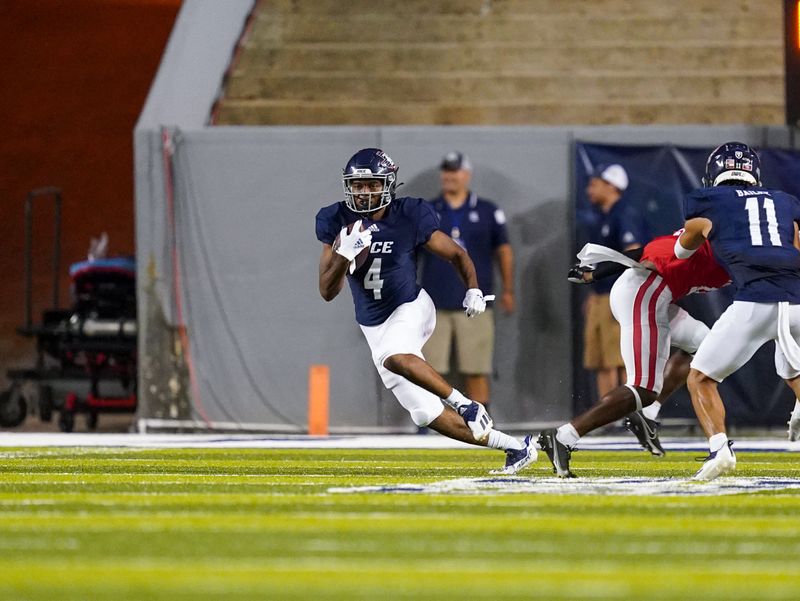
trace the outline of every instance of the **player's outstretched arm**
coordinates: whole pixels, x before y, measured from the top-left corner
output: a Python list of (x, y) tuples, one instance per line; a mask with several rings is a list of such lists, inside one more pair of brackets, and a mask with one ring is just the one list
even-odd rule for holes
[(675, 248), (675, 255), (681, 259), (687, 259), (700, 247), (707, 238), (712, 228), (712, 223), (709, 219), (702, 217), (697, 217), (685, 221), (684, 230), (676, 241)]
[[(602, 279), (618, 275), (628, 269), (628, 266), (614, 261), (605, 261), (593, 266), (582, 266), (577, 262), (568, 272), (567, 277), (570, 282), (578, 284), (590, 284)], [(636, 261), (640, 261), (644, 253), (644, 248), (639, 245), (631, 249), (623, 251), (622, 254)], [(655, 270), (654, 265), (648, 262), (642, 264), (649, 269)]]
[(319, 290), (322, 297), (325, 301), (331, 301), (338, 295), (344, 284), (345, 275), (349, 265), (349, 261), (341, 255), (333, 251), (332, 246), (324, 243), (319, 265)]
[(474, 265), (467, 252), (446, 234), (438, 230), (432, 234), (425, 247), (429, 251), (452, 264), (468, 289), (478, 289), (478, 284), (477, 277)]

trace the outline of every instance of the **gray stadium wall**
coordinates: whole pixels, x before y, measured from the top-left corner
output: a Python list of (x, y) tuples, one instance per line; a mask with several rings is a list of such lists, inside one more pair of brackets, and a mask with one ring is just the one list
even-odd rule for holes
[[(551, 422), (570, 418), (572, 399), (571, 299), (564, 273), (572, 261), (572, 145), (574, 140), (627, 144), (711, 145), (733, 138), (756, 145), (788, 146), (791, 134), (783, 128), (746, 126), (596, 127), (211, 127), (207, 120), (252, 1), (226, 2), (224, 12), (209, 0), (188, 0), (184, 5), (135, 134), (137, 243), (140, 325), (139, 427), (186, 426), (303, 432), (306, 422), (309, 365), (328, 364), (331, 371), (331, 430), (346, 431), (412, 428), (407, 415), (381, 387), (354, 317), (348, 290), (327, 305), (317, 292), (317, 269), (320, 246), (314, 235), (314, 216), (319, 207), (341, 199), (341, 168), (355, 149), (380, 146), (400, 164), (401, 195), (429, 197), (437, 192), (437, 163), (442, 154), (454, 148), (469, 153), (475, 165), (474, 190), (500, 203), (507, 213), (509, 232), (516, 255), (518, 310), (512, 317), (498, 314), (494, 414), (498, 423), (523, 428), (533, 422)], [(162, 128), (172, 149), (173, 201), (165, 168)]]

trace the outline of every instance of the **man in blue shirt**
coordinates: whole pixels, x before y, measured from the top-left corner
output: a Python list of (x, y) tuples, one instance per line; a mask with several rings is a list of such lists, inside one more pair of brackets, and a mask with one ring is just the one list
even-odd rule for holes
[[(504, 213), (492, 202), (478, 197), (469, 187), (473, 168), (468, 157), (461, 152), (451, 152), (444, 157), (441, 164), (441, 195), (431, 202), (441, 221), (440, 229), (467, 251), (475, 266), (480, 287), (486, 294), (491, 294), (494, 286), (494, 265), (496, 261), (500, 269), (502, 292), (500, 299), (503, 310), (508, 313), (514, 310), (513, 252), (508, 241)], [(467, 396), (487, 406), (490, 398), (489, 375), (492, 371), (494, 340), (494, 317), (490, 308), (478, 319), (466, 319), (461, 308), (461, 301), (466, 289), (450, 265), (438, 257), (428, 254), (425, 258), (422, 273), (422, 285), (429, 292), (437, 310), (437, 326), (424, 348), (424, 353), (433, 367), (441, 373), (449, 372), (451, 351), (455, 345), (458, 371), (463, 375)]]
[(356, 319), (369, 345), (374, 364), (386, 388), (390, 389), (418, 427), (427, 426), (448, 437), (465, 442), (505, 450), (506, 462), (500, 473), (513, 474), (536, 459), (537, 452), (531, 435), (520, 441), (493, 428), (493, 423), (483, 406), (467, 398), (451, 386), (423, 359), (422, 347), (435, 326), (435, 310), (430, 297), (417, 283), (417, 255), (422, 248), (450, 262), (468, 286), (462, 304), (470, 318), (481, 314), (486, 306), (472, 262), (464, 249), (438, 229), (439, 221), (430, 204), (419, 198), (395, 198), (398, 166), (381, 149), (367, 148), (353, 155), (343, 170), (344, 200), (322, 208), (316, 216), (316, 235), (322, 246), (319, 268), (319, 291), (324, 300), (331, 301), (338, 295), (347, 279), (354, 301)]
[[(597, 219), (593, 225), (589, 241), (621, 252), (641, 247), (649, 241), (650, 237), (644, 220), (637, 210), (622, 197), (629, 183), (627, 172), (620, 164), (597, 167), (590, 178), (586, 193), (595, 210)], [(584, 351), (584, 367), (595, 372), (598, 399), (602, 398), (611, 391), (625, 383), (624, 363), (620, 350), (620, 328), (611, 311), (609, 294), (616, 278), (609, 278), (600, 281), (587, 298), (585, 306)], [(654, 420), (657, 415), (647, 417)]]
[(800, 348), (797, 343), (800, 333), (800, 242), (797, 237), (800, 220), (800, 201), (786, 192), (761, 187), (759, 156), (746, 145), (738, 142), (729, 142), (715, 149), (708, 158), (703, 188), (690, 193), (684, 200), (685, 227), (674, 248), (678, 259), (688, 259), (707, 239), (717, 259), (729, 273), (737, 290), (733, 302), (716, 322), (700, 346), (692, 362), (687, 383), (698, 419), (709, 440), (709, 455), (694, 479), (711, 480), (734, 469), (737, 461), (725, 428), (725, 410), (717, 385), (745, 364), (763, 344), (771, 340), (776, 341), (775, 358), (776, 370), (800, 400)]

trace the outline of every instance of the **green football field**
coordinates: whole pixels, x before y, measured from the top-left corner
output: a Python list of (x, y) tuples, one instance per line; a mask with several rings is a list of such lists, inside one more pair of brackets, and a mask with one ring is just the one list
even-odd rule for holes
[[(628, 599), (735, 600), (800, 599), (800, 487), (800, 469), (800, 455), (793, 453), (740, 453), (736, 478), (711, 485), (681, 482), (698, 467), (693, 453), (673, 453), (660, 461), (638, 452), (579, 452), (574, 457), (574, 469), (583, 478), (563, 485), (553, 479), (545, 459), (516, 478), (489, 477), (488, 470), (498, 465), (500, 454), (479, 450), (191, 450), (68, 449), (67, 448), (3, 449), (0, 476), (0, 599), (29, 600), (370, 599), (538, 599), (545, 600)], [(725, 482), (756, 483), (765, 476), (775, 487), (728, 490)], [(642, 495), (651, 483), (669, 488), (678, 481), (678, 490)]]

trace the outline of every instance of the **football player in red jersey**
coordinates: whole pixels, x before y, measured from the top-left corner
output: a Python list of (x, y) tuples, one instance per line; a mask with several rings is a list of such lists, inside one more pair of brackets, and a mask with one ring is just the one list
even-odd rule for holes
[[(655, 416), (660, 405), (659, 399), (667, 397), (686, 381), (691, 357), (710, 329), (673, 303), (688, 294), (720, 288), (730, 283), (730, 276), (716, 261), (707, 242), (689, 261), (678, 260), (672, 251), (679, 231), (672, 235), (656, 238), (644, 247), (621, 254), (601, 246), (589, 245), (579, 254), (583, 265), (604, 262), (598, 267), (577, 267), (570, 271), (569, 281), (587, 283), (624, 271), (611, 290), (611, 311), (621, 326), (621, 349), (627, 372), (627, 382), (603, 396), (597, 404), (560, 428), (542, 431), (537, 442), (550, 458), (558, 477), (574, 477), (569, 467), (571, 452), (583, 435), (628, 415), (629, 426), (646, 449), (655, 455), (664, 455), (657, 437), (657, 421), (642, 414), (643, 408), (655, 406)], [(670, 359), (670, 346), (676, 346), (680, 350)]]

